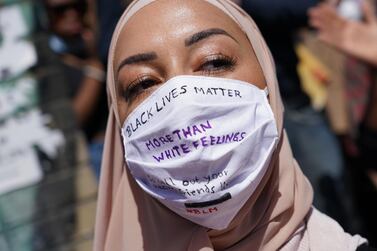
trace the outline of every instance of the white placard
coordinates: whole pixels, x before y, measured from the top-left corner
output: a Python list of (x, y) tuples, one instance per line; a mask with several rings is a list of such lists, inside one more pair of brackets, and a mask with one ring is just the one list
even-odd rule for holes
[(6, 6), (1, 8), (0, 11), (0, 32), (2, 35), (4, 40), (15, 40), (23, 36), (27, 33), (28, 29), (24, 19), (22, 15), (21, 9), (19, 5), (9, 5), (11, 6)]
[(58, 147), (65, 143), (63, 135), (60, 131), (48, 128), (46, 125), (49, 121), (49, 117), (42, 114), (39, 110), (35, 109), (21, 116), (9, 119), (0, 126), (0, 194), (30, 185), (39, 181), (42, 177), (42, 172), (33, 147), (37, 146), (51, 158), (55, 157), (57, 153)]
[(11, 78), (18, 75), (37, 63), (37, 59), (36, 52), (34, 46), (29, 42), (21, 39), (27, 32), (27, 25), (22, 15), (21, 10), (16, 4), (15, 6), (5, 7), (0, 9), (0, 31), (2, 38), (2, 42), (0, 45), (0, 81)]
[(32, 77), (26, 76), (13, 81), (13, 83), (5, 84), (2, 86), (0, 86), (0, 120), (1, 120), (15, 113), (18, 109), (27, 107), (30, 109), (34, 103), (36, 98), (36, 82)]
[(30, 42), (26, 41), (13, 41), (9, 44), (8, 41), (4, 41), (2, 46), (0, 48), (0, 81), (12, 78), (17, 76), (36, 64), (37, 60), (36, 52), (34, 46)]
[(16, 151), (8, 152), (7, 155), (0, 155), (0, 194), (2, 194), (30, 185), (34, 184), (38, 182), (42, 179), (42, 171), (40, 167), (38, 159), (34, 150), (30, 148), (19, 149)]

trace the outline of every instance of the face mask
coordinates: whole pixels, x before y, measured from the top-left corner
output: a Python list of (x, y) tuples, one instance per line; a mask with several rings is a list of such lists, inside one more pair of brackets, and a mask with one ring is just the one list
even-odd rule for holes
[(179, 76), (169, 80), (144, 101), (128, 116), (122, 128), (122, 132), (126, 163), (132, 175), (141, 188), (177, 214), (193, 222), (208, 228), (220, 230), (226, 228), (258, 186), (268, 167), (270, 160), (278, 141), (278, 133), (273, 114), (268, 102), (266, 92), (249, 83), (228, 79), (197, 76)]

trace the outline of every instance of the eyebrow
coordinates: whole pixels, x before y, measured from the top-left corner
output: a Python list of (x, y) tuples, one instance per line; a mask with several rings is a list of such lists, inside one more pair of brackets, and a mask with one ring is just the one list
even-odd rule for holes
[[(238, 43), (238, 41), (232, 36), (229, 33), (222, 29), (218, 28), (209, 28), (211, 29), (204, 30), (196, 33), (192, 35), (184, 41), (185, 46), (188, 47), (200, 41), (208, 38), (215, 35), (225, 35), (231, 38)], [(117, 72), (118, 74), (122, 67), (123, 67), (127, 65), (136, 64), (143, 62), (146, 62), (154, 60), (158, 58), (156, 52), (145, 52), (147, 53), (142, 53), (133, 55), (122, 60), (118, 67)]]
[(154, 52), (145, 52), (147, 53), (142, 53), (130, 56), (121, 61), (121, 62), (118, 67), (117, 72), (118, 72), (118, 74), (122, 67), (127, 66), (125, 65), (137, 64), (142, 62), (146, 62), (154, 60), (158, 58), (157, 54)]
[(225, 35), (231, 38), (238, 43), (238, 41), (232, 36), (229, 33), (222, 29), (218, 28), (209, 28), (211, 29), (204, 30), (194, 34), (185, 40), (185, 45), (186, 47), (191, 46), (196, 43), (202, 40), (210, 37), (214, 35)]

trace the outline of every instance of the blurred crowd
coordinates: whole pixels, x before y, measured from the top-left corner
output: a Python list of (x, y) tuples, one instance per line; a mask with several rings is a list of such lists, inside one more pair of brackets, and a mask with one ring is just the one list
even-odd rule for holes
[[(271, 51), (275, 61), (277, 74), (285, 108), (284, 124), (295, 157), (314, 188), (314, 206), (334, 218), (350, 233), (359, 233), (369, 239), (372, 245), (377, 246), (377, 60), (377, 16), (375, 0), (342, 0), (338, 1), (302, 0), (234, 0), (254, 18)], [(100, 178), (101, 160), (107, 120), (106, 66), (107, 56), (111, 36), (117, 21), (124, 10), (131, 1), (121, 0), (42, 0), (37, 4), (38, 30), (44, 35), (46, 50), (50, 50), (65, 80), (58, 83), (65, 85), (64, 95), (69, 102), (73, 115), (74, 127), (85, 136), (90, 165), (98, 182)], [(12, 58), (2, 56), (5, 40), (6, 20), (2, 20), (0, 12), (0, 143), (0, 175), (6, 175), (1, 169), (8, 164), (1, 160), (5, 158), (7, 145), (1, 134), (9, 117), (2, 116), (6, 108), (1, 98), (10, 79), (6, 61)], [(0, 0), (0, 11), (19, 2)], [(13, 190), (23, 188), (19, 186), (4, 191), (0, 188), (0, 198)], [(44, 181), (36, 178), (32, 183), (24, 184), (24, 187)], [(0, 250), (21, 250), (19, 249), (2, 249), (0, 231)], [(2, 215), (0, 199), (0, 224)], [(43, 250), (41, 249), (21, 249), (25, 250)], [(43, 148), (39, 156), (44, 154)], [(46, 159), (54, 159), (54, 155)], [(76, 221), (71, 217), (70, 222)], [(48, 112), (48, 108), (41, 111)]]

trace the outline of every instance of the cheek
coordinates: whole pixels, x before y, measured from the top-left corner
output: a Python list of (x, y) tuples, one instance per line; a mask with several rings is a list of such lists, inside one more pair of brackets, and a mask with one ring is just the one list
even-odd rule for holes
[(119, 117), (121, 125), (123, 125), (124, 122), (128, 115), (127, 109), (127, 105), (126, 103), (122, 101), (118, 101), (117, 103), (118, 107)]
[(118, 107), (119, 117), (121, 125), (123, 125), (125, 120), (127, 119), (128, 115), (134, 111), (141, 102), (137, 103), (134, 103), (130, 104), (125, 101), (122, 100), (117, 102)]
[(260, 64), (256, 64), (244, 63), (239, 66), (238, 70), (234, 72), (234, 76), (232, 76), (233, 78), (247, 82), (252, 84), (260, 88), (260, 89), (264, 89), (266, 86), (266, 81), (262, 71), (259, 65)]
[(239, 66), (239, 70), (240, 80), (242, 80), (251, 83), (255, 85), (261, 89), (263, 89), (267, 86), (265, 77), (261, 67), (252, 47), (248, 41), (246, 37), (245, 36), (243, 41), (241, 41), (242, 45), (241, 49), (242, 53), (240, 54), (242, 55)]

